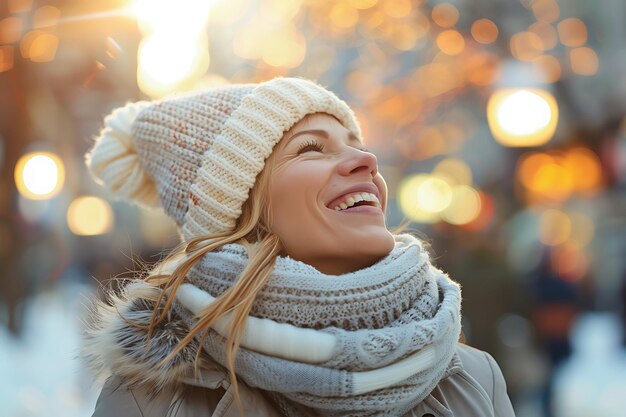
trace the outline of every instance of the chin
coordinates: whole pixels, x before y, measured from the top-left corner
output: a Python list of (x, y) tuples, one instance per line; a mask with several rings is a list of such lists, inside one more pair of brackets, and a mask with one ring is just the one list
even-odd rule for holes
[(388, 255), (393, 249), (395, 245), (395, 240), (392, 234), (386, 229), (383, 230), (362, 239), (361, 242), (362, 247), (368, 255), (375, 256), (381, 259)]

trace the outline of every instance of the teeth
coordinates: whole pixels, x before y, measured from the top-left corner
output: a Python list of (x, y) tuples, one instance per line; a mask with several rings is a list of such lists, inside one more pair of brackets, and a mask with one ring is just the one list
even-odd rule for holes
[(333, 209), (337, 211), (348, 209), (347, 208), (352, 206), (358, 202), (363, 201), (373, 202), (378, 206), (380, 206), (380, 202), (376, 196), (371, 193), (364, 192), (362, 193), (356, 193), (352, 195), (348, 196), (346, 200)]

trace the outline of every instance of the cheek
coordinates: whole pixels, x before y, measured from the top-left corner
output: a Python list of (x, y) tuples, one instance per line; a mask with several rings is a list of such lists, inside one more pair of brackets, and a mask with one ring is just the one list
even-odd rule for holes
[[(316, 177), (312, 171), (303, 167), (298, 166), (292, 168), (281, 170), (277, 170), (276, 174), (270, 183), (270, 204), (273, 220), (273, 228), (276, 233), (280, 234), (281, 231), (286, 231), (293, 230), (294, 226), (303, 227), (309, 219), (315, 208), (316, 198), (320, 185), (317, 184)], [(301, 222), (305, 224), (298, 224)]]

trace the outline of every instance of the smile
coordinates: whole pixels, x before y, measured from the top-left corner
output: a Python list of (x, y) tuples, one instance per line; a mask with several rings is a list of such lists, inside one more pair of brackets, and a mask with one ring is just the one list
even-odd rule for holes
[(350, 194), (345, 196), (343, 200), (338, 203), (333, 209), (337, 211), (349, 210), (354, 210), (357, 208), (371, 207), (372, 208), (381, 208), (380, 202), (376, 195), (368, 192), (361, 192)]

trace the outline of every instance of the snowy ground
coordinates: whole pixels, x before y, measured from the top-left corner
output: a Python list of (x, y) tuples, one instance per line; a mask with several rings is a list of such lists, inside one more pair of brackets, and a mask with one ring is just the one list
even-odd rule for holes
[(92, 376), (86, 374), (77, 358), (80, 345), (80, 320), (84, 310), (85, 296), (91, 292), (90, 287), (77, 285), (64, 285), (54, 291), (41, 293), (27, 301), (28, 305), (24, 309), (25, 314), (23, 332), (19, 339), (10, 335), (4, 327), (0, 327), (0, 416), (5, 417), (40, 417), (47, 416), (82, 417), (91, 416), (99, 388), (93, 385)]

